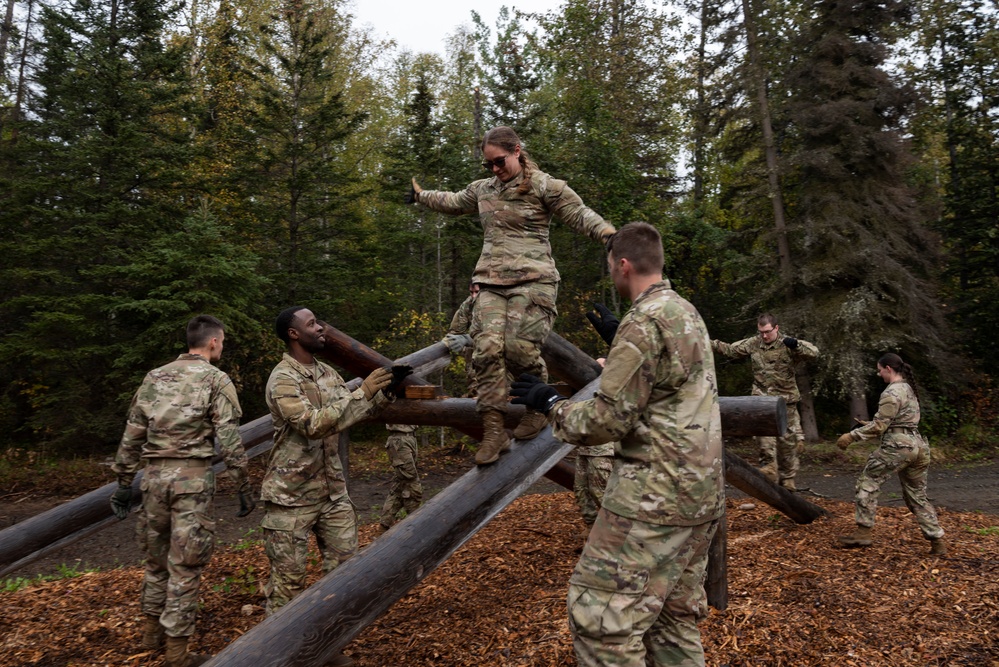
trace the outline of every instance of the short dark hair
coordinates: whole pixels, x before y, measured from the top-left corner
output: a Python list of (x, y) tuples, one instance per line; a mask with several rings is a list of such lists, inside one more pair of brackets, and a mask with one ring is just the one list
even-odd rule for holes
[(639, 275), (646, 275), (661, 273), (663, 269), (664, 257), (661, 235), (655, 227), (645, 222), (631, 222), (620, 228), (611, 238), (608, 244), (608, 253), (612, 253), (615, 259), (627, 258)]
[(191, 349), (196, 349), (204, 347), (212, 338), (217, 336), (224, 331), (224, 326), (220, 319), (210, 315), (202, 314), (194, 317), (188, 322), (186, 330), (187, 346)]
[(275, 324), (275, 329), (277, 336), (287, 345), (291, 344), (288, 331), (295, 319), (297, 313), (302, 310), (306, 310), (306, 306), (292, 306), (281, 311), (277, 317)]
[(764, 326), (769, 325), (774, 327), (779, 326), (776, 318), (773, 314), (769, 313), (763, 313), (758, 317), (757, 324), (759, 326)]

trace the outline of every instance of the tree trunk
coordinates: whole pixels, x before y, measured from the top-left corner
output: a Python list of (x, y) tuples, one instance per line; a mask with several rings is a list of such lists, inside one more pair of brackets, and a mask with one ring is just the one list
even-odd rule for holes
[(820, 439), (817, 427), (814, 404), (814, 398), (811, 390), (810, 377), (804, 367), (797, 369), (796, 376), (796, 381), (799, 389), (800, 397), (800, 401), (798, 405), (799, 414), (802, 428), (806, 441), (811, 442), (816, 442)]

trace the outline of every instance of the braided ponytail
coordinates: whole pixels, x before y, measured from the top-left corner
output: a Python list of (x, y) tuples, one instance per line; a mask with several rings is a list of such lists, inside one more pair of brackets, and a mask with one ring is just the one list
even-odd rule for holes
[(902, 375), (911, 388), (918, 402), (919, 396), (914, 372), (911, 366), (907, 363), (903, 361), (899, 355), (892, 353), (886, 353), (877, 361), (880, 366), (889, 368)]

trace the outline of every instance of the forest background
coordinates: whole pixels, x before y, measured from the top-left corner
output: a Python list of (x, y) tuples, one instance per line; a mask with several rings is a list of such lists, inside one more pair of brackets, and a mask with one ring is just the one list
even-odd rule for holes
[[(995, 1), (959, 0), (720, 1), (567, 0), (556, 12), (528, 16), (503, 9), (495, 26), (476, 17), (450, 35), (444, 55), (403, 51), (354, 24), (349, 5), (339, 0), (74, 0), (5, 0), (0, 47), (0, 450), (78, 456), (109, 455), (118, 443), (129, 399), (145, 373), (184, 350), (183, 325), (197, 312), (217, 315), (228, 325), (223, 367), (237, 384), (247, 420), (263, 415), (263, 384), (282, 351), (272, 326), (280, 309), (297, 303), (392, 358), (439, 341), (465, 292), (483, 237), (476, 216), (445, 217), (402, 203), (412, 175), (426, 188), (457, 190), (485, 174), (477, 144), (489, 126), (513, 125), (542, 169), (569, 182), (587, 204), (615, 225), (642, 219), (660, 228), (666, 249), (666, 275), (703, 314), (714, 337), (731, 342), (754, 334), (759, 312), (777, 313), (783, 333), (815, 342), (823, 354), (802, 370), (805, 430), (812, 439), (839, 433), (872, 410), (882, 387), (873, 372), (879, 354), (893, 350), (914, 365), (920, 378), (925, 432), (987, 455), (999, 444), (996, 337), (999, 327), (999, 16)], [(595, 301), (625, 310), (606, 274), (603, 248), (555, 222), (552, 250), (562, 276), (556, 330), (596, 357), (606, 349), (583, 317)], [(719, 361), (722, 395), (746, 395), (750, 385), (749, 363)], [(460, 358), (442, 380), (453, 395), (462, 393)]]

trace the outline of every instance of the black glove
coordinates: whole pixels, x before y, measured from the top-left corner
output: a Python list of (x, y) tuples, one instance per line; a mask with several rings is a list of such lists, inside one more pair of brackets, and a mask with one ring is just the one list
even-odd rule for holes
[(560, 400), (564, 399), (556, 389), (542, 382), (538, 377), (526, 373), (521, 375), (517, 381), (512, 383), (510, 394), (515, 397), (512, 401), (513, 404), (521, 404), (547, 415), (553, 406)]
[(239, 490), (238, 493), (240, 508), (236, 515), (238, 517), (245, 517), (253, 511), (256, 505), (251, 491), (248, 484), (246, 490)]
[(118, 488), (112, 496), (110, 500), (111, 507), (114, 514), (119, 520), (123, 520), (127, 518), (130, 508), (133, 492), (131, 485), (127, 486), (119, 484)]
[(586, 316), (596, 330), (608, 345), (612, 344), (620, 323), (617, 317), (602, 304), (596, 303), (594, 307), (598, 313), (587, 312)]
[(792, 350), (796, 349), (798, 346), (798, 339), (791, 337), (784, 337), (782, 343), (788, 348)]
[(404, 200), (405, 204), (409, 205), (414, 204), (418, 202), (417, 196), (417, 192), (412, 185), (410, 191), (404, 196)]
[(406, 377), (412, 374), (413, 370), (410, 365), (402, 364), (391, 366), (392, 377), (392, 381), (385, 390), (386, 393), (393, 395), (397, 398), (404, 398), (404, 390), (402, 384)]

